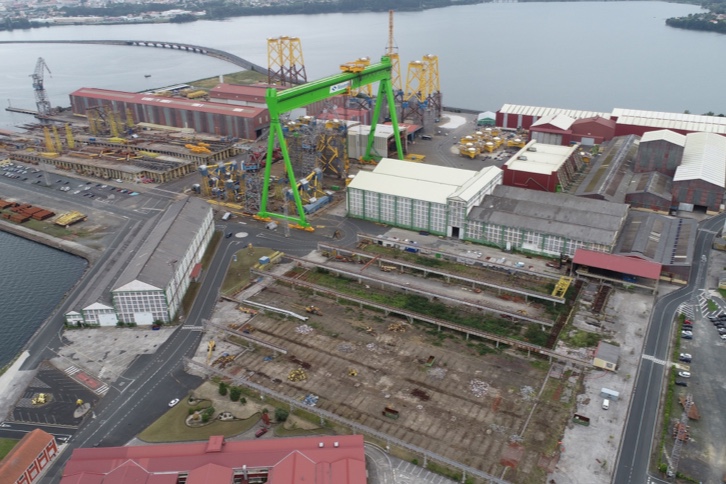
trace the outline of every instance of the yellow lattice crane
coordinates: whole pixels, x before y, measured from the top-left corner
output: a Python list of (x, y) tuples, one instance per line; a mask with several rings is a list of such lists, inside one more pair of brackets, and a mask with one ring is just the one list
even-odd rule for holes
[(400, 70), (400, 62), (397, 45), (395, 46), (393, 33), (394, 31), (394, 11), (389, 9), (389, 37), (385, 55), (389, 57), (392, 66), (391, 73), (391, 84), (395, 95), (400, 92), (402, 89)]
[(268, 38), (268, 83), (278, 82), (282, 85), (297, 85), (306, 83), (307, 79), (302, 51), (301, 40), (297, 37), (282, 36), (278, 38)]
[(97, 111), (93, 109), (86, 110), (86, 115), (89, 125), (89, 130), (92, 135), (97, 135), (99, 131), (98, 120), (98, 115)]
[(132, 112), (130, 108), (126, 108), (126, 125), (127, 125), (129, 129), (133, 129), (135, 125), (133, 118)]

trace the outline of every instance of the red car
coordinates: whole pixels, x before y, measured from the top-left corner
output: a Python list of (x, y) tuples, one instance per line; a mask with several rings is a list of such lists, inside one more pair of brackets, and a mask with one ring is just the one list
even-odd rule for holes
[(255, 437), (258, 438), (262, 436), (268, 432), (268, 428), (267, 427), (263, 427), (263, 428), (258, 429), (255, 434)]

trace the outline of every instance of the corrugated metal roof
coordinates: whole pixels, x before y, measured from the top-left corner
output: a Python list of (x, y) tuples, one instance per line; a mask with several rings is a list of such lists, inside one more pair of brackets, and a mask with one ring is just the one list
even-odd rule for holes
[(609, 254), (583, 249), (577, 249), (573, 259), (573, 263), (590, 267), (598, 268), (649, 279), (659, 279), (661, 271), (661, 264), (631, 257)]
[(544, 116), (531, 125), (532, 128), (549, 124), (559, 129), (564, 131), (569, 130), (576, 119), (565, 114), (549, 114), (551, 115)]
[(445, 205), (449, 196), (460, 187), (457, 185), (406, 178), (385, 174), (361, 171), (355, 177), (348, 187), (349, 190), (357, 190), (367, 191), (424, 201)]
[(103, 304), (98, 302), (96, 302), (82, 309), (83, 311), (92, 310), (113, 310), (114, 308)]
[(482, 222), (534, 231), (538, 233), (557, 235), (576, 240), (609, 246), (613, 244), (628, 212), (628, 205), (584, 198), (558, 193), (551, 193), (501, 185), (495, 188), (493, 194), (486, 196), (480, 205), (472, 210), (469, 218)]
[(181, 98), (157, 96), (146, 94), (140, 94), (109, 90), (89, 88), (82, 88), (71, 93), (71, 96), (85, 97), (94, 99), (111, 100), (146, 105), (150, 105), (175, 109), (179, 109), (209, 113), (213, 113), (244, 118), (253, 118), (265, 113), (268, 109), (232, 104), (211, 102), (207, 101), (192, 100)]
[(116, 290), (145, 290), (143, 289), (133, 289), (133, 285), (126, 286), (136, 280), (148, 284), (156, 288), (165, 289), (172, 277), (173, 261), (181, 261), (185, 254), (200, 225), (211, 210), (211, 206), (202, 200), (194, 198), (188, 198), (172, 203), (156, 222), (156, 226), (146, 239), (117, 281)]
[[(531, 140), (505, 163), (508, 169), (517, 171), (541, 174), (550, 174), (559, 170), (575, 150), (579, 149), (579, 145), (564, 146), (539, 143), (535, 140)], [(536, 151), (527, 151), (533, 147)], [(518, 159), (522, 157), (527, 159)]]
[(722, 117), (688, 114), (682, 113), (662, 112), (630, 109), (616, 108), (612, 112), (612, 117), (630, 117), (665, 120), (688, 123), (721, 125), (726, 126), (726, 118)]
[(722, 188), (726, 186), (726, 137), (711, 133), (691, 133), (686, 136), (686, 142), (681, 163), (678, 167), (673, 178), (674, 182), (699, 179)]
[(517, 115), (524, 115), (540, 117), (552, 114), (564, 114), (576, 119), (590, 117), (601, 116), (606, 118), (610, 118), (610, 113), (606, 113), (589, 111), (542, 107), (519, 105), (509, 104), (505, 104), (498, 112)]
[(372, 172), (362, 171), (357, 174), (349, 185), (349, 189), (357, 189), (446, 205), (448, 197), (457, 196), (461, 198), (467, 196), (473, 196), (478, 190), (501, 172), (498, 168), (492, 170), (485, 168), (479, 172), (454, 168), (422, 164), (413, 164), (409, 162), (387, 158), (383, 158)]
[(649, 131), (643, 134), (640, 141), (642, 143), (652, 141), (656, 141), (663, 140), (679, 146), (685, 146), (686, 136), (675, 132), (670, 130), (655, 130), (653, 131)]
[(493, 182), (497, 185), (501, 183), (503, 171), (494, 165), (489, 167), (485, 167), (481, 170), (472, 178), (463, 184), (457, 191), (452, 194), (449, 198), (455, 198), (467, 202), (478, 193), (484, 187)]

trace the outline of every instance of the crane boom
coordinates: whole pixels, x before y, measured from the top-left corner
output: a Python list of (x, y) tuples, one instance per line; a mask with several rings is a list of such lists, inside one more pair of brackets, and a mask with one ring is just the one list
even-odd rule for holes
[(52, 75), (52, 73), (42, 57), (39, 57), (37, 61), (34, 73), (31, 76), (33, 80), (33, 86), (35, 93), (36, 104), (39, 115), (47, 115), (51, 114), (51, 106), (44, 87), (44, 73), (47, 69), (48, 73)]

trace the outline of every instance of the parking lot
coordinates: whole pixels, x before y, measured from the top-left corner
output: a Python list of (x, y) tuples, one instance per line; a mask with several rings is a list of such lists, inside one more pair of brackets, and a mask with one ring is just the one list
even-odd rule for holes
[[(73, 417), (79, 399), (86, 403), (94, 404), (98, 400), (98, 396), (92, 391), (75, 381), (66, 374), (48, 363), (44, 363), (40, 368), (37, 374), (25, 391), (22, 396), (15, 404), (12, 414), (12, 421), (57, 425), (62, 425), (75, 427), (82, 421)], [(34, 405), (31, 400), (42, 393), (46, 395), (48, 403), (40, 405)]]
[[(687, 318), (693, 320), (693, 337), (689, 340), (680, 338), (680, 353), (688, 353), (692, 355), (692, 360), (689, 364), (691, 376), (689, 378), (677, 377), (676, 380), (686, 382), (687, 387), (675, 386), (676, 401), (680, 396), (692, 395), (701, 417), (699, 421), (693, 420), (688, 421), (691, 440), (683, 447), (679, 470), (685, 475), (698, 481), (712, 483), (721, 482), (726, 468), (726, 442), (723, 437), (726, 433), (726, 416), (723, 411), (723, 403), (726, 399), (726, 375), (723, 371), (723, 359), (726, 355), (726, 341), (722, 340), (717, 329), (708, 317), (726, 313), (726, 303), (715, 288), (700, 294), (698, 307), (694, 311), (686, 310)], [(712, 250), (708, 281), (709, 287), (714, 288), (718, 287), (718, 276), (726, 265), (726, 253)], [(672, 414), (673, 418), (680, 418), (683, 410), (681, 404), (674, 404)], [(719, 307), (715, 311), (707, 302), (709, 298)], [(672, 441), (670, 439), (668, 447), (670, 450)]]

